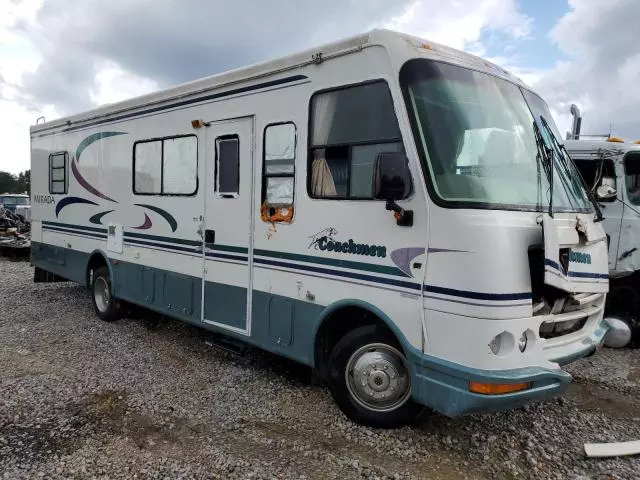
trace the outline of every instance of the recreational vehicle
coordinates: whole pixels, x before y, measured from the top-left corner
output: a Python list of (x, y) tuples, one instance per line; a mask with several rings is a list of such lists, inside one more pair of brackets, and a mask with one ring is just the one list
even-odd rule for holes
[(612, 346), (622, 347), (631, 343), (636, 344), (640, 343), (640, 173), (640, 144), (625, 142), (621, 139), (610, 135), (584, 136), (580, 134), (581, 119), (579, 109), (573, 104), (571, 110), (574, 117), (572, 131), (568, 134), (565, 146), (581, 174), (587, 188), (593, 192), (599, 202), (604, 218), (603, 225), (607, 235), (608, 247), (608, 264), (610, 279), (610, 291), (608, 295), (605, 310), (610, 322), (624, 323), (611, 336)]
[(107, 322), (119, 318), (126, 303), (145, 307), (311, 366), (324, 379), (343, 413), (362, 424), (389, 427), (410, 421), (426, 406), (447, 415), (508, 408), (561, 394), (572, 378), (560, 366), (596, 351), (608, 329), (602, 313), (608, 288), (606, 237), (595, 204), (579, 182), (574, 165), (553, 140), (554, 125), (545, 102), (515, 77), (488, 61), (432, 42), (385, 30), (375, 31), (273, 61), (209, 77), (163, 91), (32, 127), (32, 260), (36, 281), (70, 280), (89, 286), (96, 315)]

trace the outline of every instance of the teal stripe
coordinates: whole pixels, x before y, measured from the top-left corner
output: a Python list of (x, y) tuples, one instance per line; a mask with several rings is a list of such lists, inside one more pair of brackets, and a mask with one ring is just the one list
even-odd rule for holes
[(407, 277), (399, 268), (367, 263), (312, 256), (265, 250), (255, 249), (254, 252), (257, 255), (280, 259), (285, 259), (308, 263), (327, 265), (336, 267), (347, 268), (396, 276)]
[(202, 241), (184, 239), (153, 235), (145, 234), (130, 232), (125, 232), (124, 235), (125, 238), (136, 238), (167, 242), (191, 246), (202, 246)]
[[(346, 268), (395, 276), (404, 277), (408, 277), (401, 270), (395, 267), (367, 263), (305, 255), (259, 249), (255, 249), (254, 254), (272, 258), (296, 261), (306, 263), (325, 265), (342, 268)], [(129, 232), (124, 232), (124, 238), (137, 238), (160, 241), (191, 246), (199, 246), (203, 244), (200, 241)], [(212, 249), (216, 251), (244, 254), (248, 254), (248, 249), (245, 247), (217, 244), (213, 244)], [(73, 225), (55, 222), (42, 222), (45, 224), (69, 228), (75, 228), (88, 231), (106, 233), (106, 229), (101, 229), (77, 225)]]
[(236, 253), (247, 254), (249, 250), (245, 247), (230, 246), (226, 245), (215, 244), (210, 247), (214, 250), (218, 251), (231, 252)]
[(106, 233), (108, 229), (77, 225), (55, 222), (43, 221), (42, 224), (44, 225), (61, 227), (70, 229), (74, 229), (88, 231), (93, 232)]

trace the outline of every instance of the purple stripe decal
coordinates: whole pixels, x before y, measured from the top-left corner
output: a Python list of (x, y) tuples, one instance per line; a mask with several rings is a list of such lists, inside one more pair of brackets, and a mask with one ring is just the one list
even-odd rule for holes
[(148, 215), (145, 212), (145, 222), (141, 225), (137, 227), (131, 227), (138, 230), (146, 230), (151, 228), (152, 226), (152, 222)]
[(117, 203), (116, 201), (111, 198), (100, 192), (86, 181), (82, 176), (79, 171), (77, 167), (77, 163), (75, 158), (74, 158), (71, 165), (72, 167), (72, 172), (75, 178), (82, 187), (89, 192), (102, 199)]

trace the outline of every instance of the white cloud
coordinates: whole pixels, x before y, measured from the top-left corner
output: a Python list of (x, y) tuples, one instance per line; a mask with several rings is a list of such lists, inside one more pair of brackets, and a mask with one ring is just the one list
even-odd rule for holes
[(640, 65), (640, 43), (637, 32), (637, 24), (640, 17), (640, 2), (636, 0), (569, 0), (571, 11), (560, 20), (551, 33), (552, 38), (569, 59), (558, 63), (554, 68), (544, 73), (536, 85), (540, 92), (558, 113), (560, 122), (569, 125), (569, 108), (572, 102), (579, 106), (583, 114), (582, 133), (608, 133), (611, 124), (613, 133), (631, 140), (640, 138)]
[(459, 49), (466, 49), (482, 55), (482, 46), (478, 43), (482, 32), (486, 30), (500, 30), (515, 38), (526, 37), (530, 31), (532, 19), (519, 12), (515, 0), (463, 0), (447, 2), (432, 0), (416, 0), (403, 14), (389, 22), (388, 26), (426, 39)]
[(0, 157), (0, 170), (18, 171), (29, 168), (29, 126), (43, 113), (48, 120), (106, 103), (112, 103), (207, 74), (273, 57), (380, 26), (391, 27), (451, 46), (484, 53), (479, 40), (484, 29), (504, 32), (516, 39), (529, 35), (531, 20), (520, 13), (515, 0), (459, 0), (452, 2), (433, 0), (328, 0), (322, 2), (301, 2), (297, 0), (258, 2), (251, 0), (200, 0), (155, 2), (151, 0), (0, 0), (0, 11), (8, 12), (0, 18), (0, 137), (5, 155)]

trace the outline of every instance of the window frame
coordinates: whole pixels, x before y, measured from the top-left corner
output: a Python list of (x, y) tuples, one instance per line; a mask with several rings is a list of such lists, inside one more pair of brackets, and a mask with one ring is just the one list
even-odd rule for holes
[[(150, 138), (141, 140), (137, 140), (133, 143), (132, 150), (132, 191), (135, 196), (156, 196), (179, 197), (192, 197), (196, 196), (199, 190), (199, 137), (195, 134), (181, 134), (177, 135)], [(196, 139), (196, 181), (195, 190), (191, 193), (164, 193), (164, 141), (180, 138), (186, 138), (193, 137)], [(135, 179), (136, 177), (136, 146), (139, 144), (156, 142), (161, 141), (161, 148), (160, 169), (161, 173), (160, 182), (160, 192), (149, 193), (145, 192), (137, 192)]]
[[(293, 180), (293, 192), (291, 204), (287, 207), (294, 207), (296, 196), (296, 163), (297, 155), (298, 131), (296, 123), (292, 120), (275, 122), (265, 125), (263, 130), (262, 141), (262, 173), (261, 171), (262, 181), (261, 205), (266, 205), (278, 207), (282, 207), (282, 205), (276, 204), (272, 205), (266, 204), (267, 188), (268, 178), (286, 178), (291, 177)], [(292, 162), (293, 166), (293, 172), (289, 173), (280, 173), (270, 174), (266, 172), (266, 145), (267, 131), (269, 127), (281, 125), (289, 125), (289, 124), (294, 126), (294, 149)]]
[[(313, 92), (309, 99), (308, 107), (307, 144), (307, 176), (306, 180), (307, 192), (310, 199), (317, 200), (352, 201), (365, 201), (384, 202), (384, 200), (373, 197), (355, 197), (323, 196), (314, 195), (311, 188), (313, 155), (312, 154), (313, 150), (321, 148), (341, 147), (345, 147), (349, 148), (348, 178), (349, 178), (348, 188), (350, 191), (351, 185), (352, 162), (351, 153), (351, 148), (356, 146), (380, 145), (385, 144), (400, 143), (407, 159), (406, 148), (396, 109), (396, 104), (392, 94), (389, 82), (384, 78), (377, 78), (359, 82), (340, 85), (318, 90)], [(363, 141), (344, 144), (322, 145), (312, 146), (313, 130), (313, 116), (312, 111), (313, 99), (318, 95), (331, 92), (370, 85), (370, 84), (381, 83), (385, 85), (390, 96), (393, 113), (397, 124), (400, 137), (380, 139), (376, 141)], [(411, 183), (407, 195), (403, 200), (408, 200), (413, 196), (414, 190), (414, 180), (412, 174)]]
[[(68, 174), (69, 156), (68, 151), (57, 151), (49, 154), (48, 159), (49, 163), (48, 178), (48, 190), (50, 195), (64, 195), (68, 194), (68, 188), (69, 184), (68, 179)], [(52, 192), (52, 181), (59, 182), (61, 180), (52, 180), (52, 170), (63, 170), (64, 175), (63, 176), (64, 187), (63, 192)], [(60, 155), (64, 155), (64, 167), (52, 167), (52, 161), (54, 156), (58, 156)]]
[[(217, 198), (239, 198), (240, 194), (241, 181), (240, 174), (240, 138), (238, 134), (227, 134), (218, 136), (214, 140), (215, 155), (214, 166), (214, 193)], [(218, 141), (232, 140), (236, 140), (238, 159), (238, 177), (237, 192), (221, 192), (219, 189), (219, 156)]]

